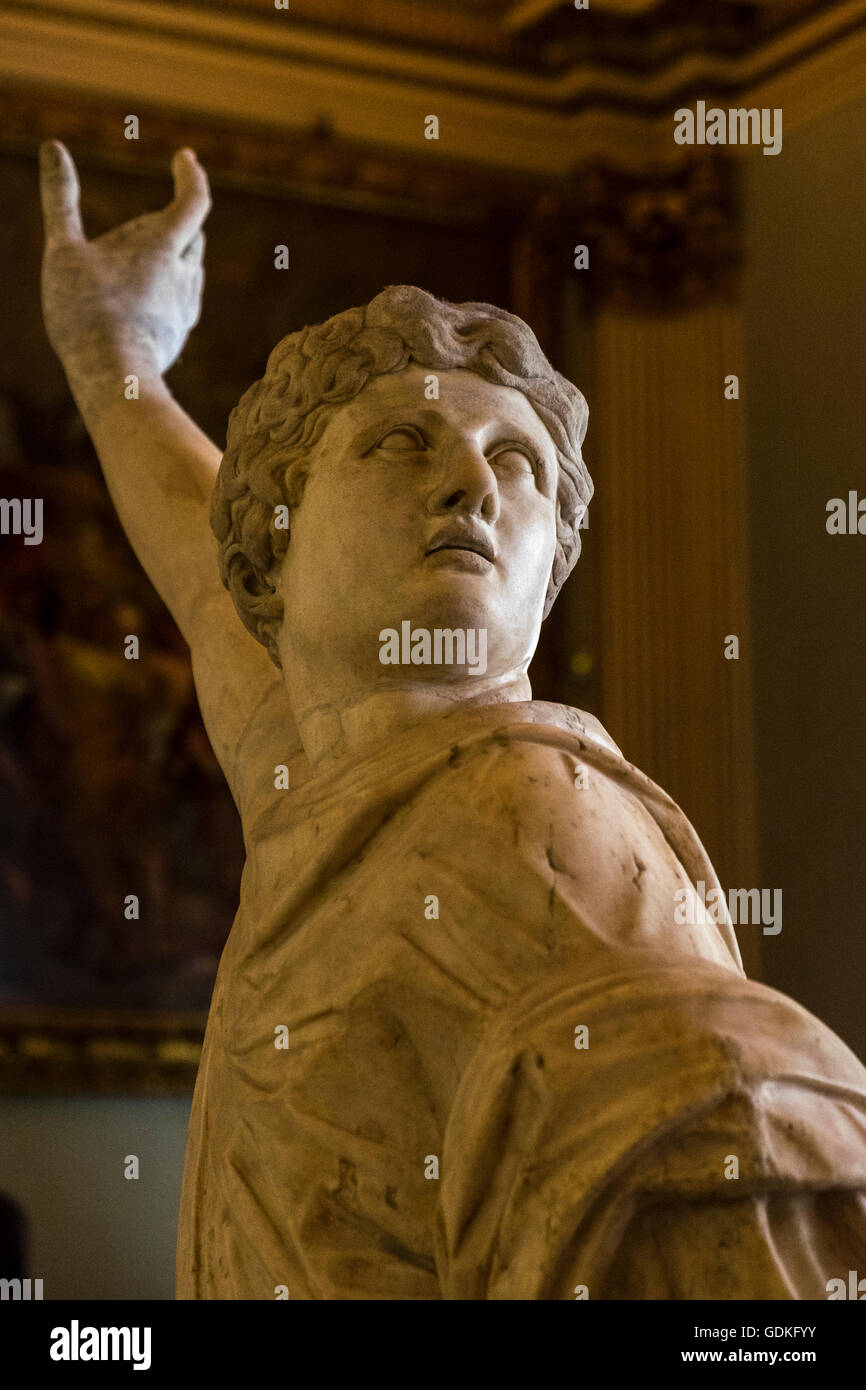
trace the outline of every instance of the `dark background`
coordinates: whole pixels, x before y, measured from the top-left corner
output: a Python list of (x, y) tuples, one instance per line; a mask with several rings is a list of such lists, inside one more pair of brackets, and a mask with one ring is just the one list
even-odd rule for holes
[[(8, 350), (0, 356), (0, 494), (44, 497), (44, 541), (39, 547), (3, 537), (0, 633), (0, 1004), (206, 1009), (218, 958), (233, 917), (243, 859), (240, 829), (230, 795), (200, 723), (184, 643), (138, 564), (112, 509), (96, 458), (39, 319), (39, 275), (42, 234), (34, 160), (0, 156), (0, 189), (15, 215), (0, 226), (0, 260), (17, 271), (9, 280), (3, 331)], [(508, 304), (507, 240), (491, 238), (489, 228), (465, 229), (239, 192), (216, 182), (214, 208), (207, 222), (206, 283), (202, 318), (168, 380), (184, 408), (221, 448), (230, 411), (248, 385), (263, 374), (269, 352), (289, 332), (370, 299), (389, 283), (418, 284), (443, 298)], [(94, 236), (171, 198), (170, 180), (105, 171), (84, 161), (80, 170), (87, 235)], [(285, 242), (304, 274), (275, 272), (273, 248)], [(125, 895), (139, 894), (146, 929), (122, 915)], [(132, 665), (123, 656), (123, 636), (130, 631), (141, 637), (142, 657)]]

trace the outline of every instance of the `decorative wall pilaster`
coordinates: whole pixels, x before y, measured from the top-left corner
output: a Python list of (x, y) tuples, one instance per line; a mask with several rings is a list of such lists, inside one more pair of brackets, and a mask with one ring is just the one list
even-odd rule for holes
[[(748, 560), (748, 522), (741, 314), (733, 291), (736, 254), (730, 183), (706, 168), (696, 177), (686, 171), (672, 185), (627, 186), (615, 177), (605, 186), (595, 174), (587, 189), (584, 221), (578, 209), (573, 226), (590, 228), (591, 260), (587, 302), (591, 310), (591, 357), (582, 381), (591, 407), (586, 456), (598, 490), (590, 510), (602, 720), (629, 759), (648, 773), (682, 805), (708, 849), (724, 888), (757, 886)], [(757, 973), (760, 947), (759, 925), (738, 930), (748, 973)], [(740, 399), (726, 399), (725, 378), (738, 376)], [(726, 639), (739, 640), (739, 660), (725, 659)]]

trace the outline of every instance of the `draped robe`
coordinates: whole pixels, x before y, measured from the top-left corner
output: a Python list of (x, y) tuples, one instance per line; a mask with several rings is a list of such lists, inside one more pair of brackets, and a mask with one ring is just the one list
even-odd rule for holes
[[(625, 759), (594, 717), (556, 704), (528, 702), (455, 710), (400, 733), (371, 754), (342, 762), (283, 792), (273, 786), (281, 733), (264, 706), (238, 753), (251, 789), (244, 805), (246, 859), (238, 913), (219, 966), (193, 1104), (181, 1201), (177, 1294), (186, 1299), (299, 1299), (825, 1298), (828, 1279), (866, 1268), (866, 1069), (834, 1034), (798, 1004), (745, 976), (730, 919), (711, 921), (694, 885), (720, 886), (693, 827), (669, 796)], [(676, 913), (685, 889), (693, 911)]]

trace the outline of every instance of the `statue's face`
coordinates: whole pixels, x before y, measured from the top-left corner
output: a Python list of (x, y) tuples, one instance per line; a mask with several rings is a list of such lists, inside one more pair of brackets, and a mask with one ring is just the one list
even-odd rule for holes
[[(314, 449), (301, 503), (291, 514), (289, 547), (275, 578), (286, 612), (279, 639), (287, 671), (292, 657), (380, 678), (450, 680), (465, 674), (453, 667), (382, 665), (382, 630), (451, 628), (486, 630), (486, 675), (495, 676), (524, 666), (535, 649), (556, 546), (555, 500), (559, 468), (552, 439), (522, 392), (490, 383), (466, 369), (436, 372), (413, 364), (400, 372), (373, 379), (355, 398), (335, 412)], [(440, 398), (426, 399), (425, 385), (435, 374)]]

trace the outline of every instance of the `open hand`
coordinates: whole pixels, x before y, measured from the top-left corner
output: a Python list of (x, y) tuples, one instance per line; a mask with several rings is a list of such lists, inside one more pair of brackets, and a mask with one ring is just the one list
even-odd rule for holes
[(175, 190), (174, 200), (161, 211), (144, 214), (89, 242), (85, 237), (80, 212), (80, 187), (76, 169), (68, 150), (58, 141), (49, 141), (40, 148), (40, 188), (46, 238), (42, 271), (42, 301), (46, 332), (74, 387), (75, 376), (92, 375), (102, 362), (117, 362), (118, 355), (162, 374), (174, 363), (200, 314), (203, 282), (204, 221), (211, 205), (207, 176), (190, 149), (178, 150), (171, 163)]

